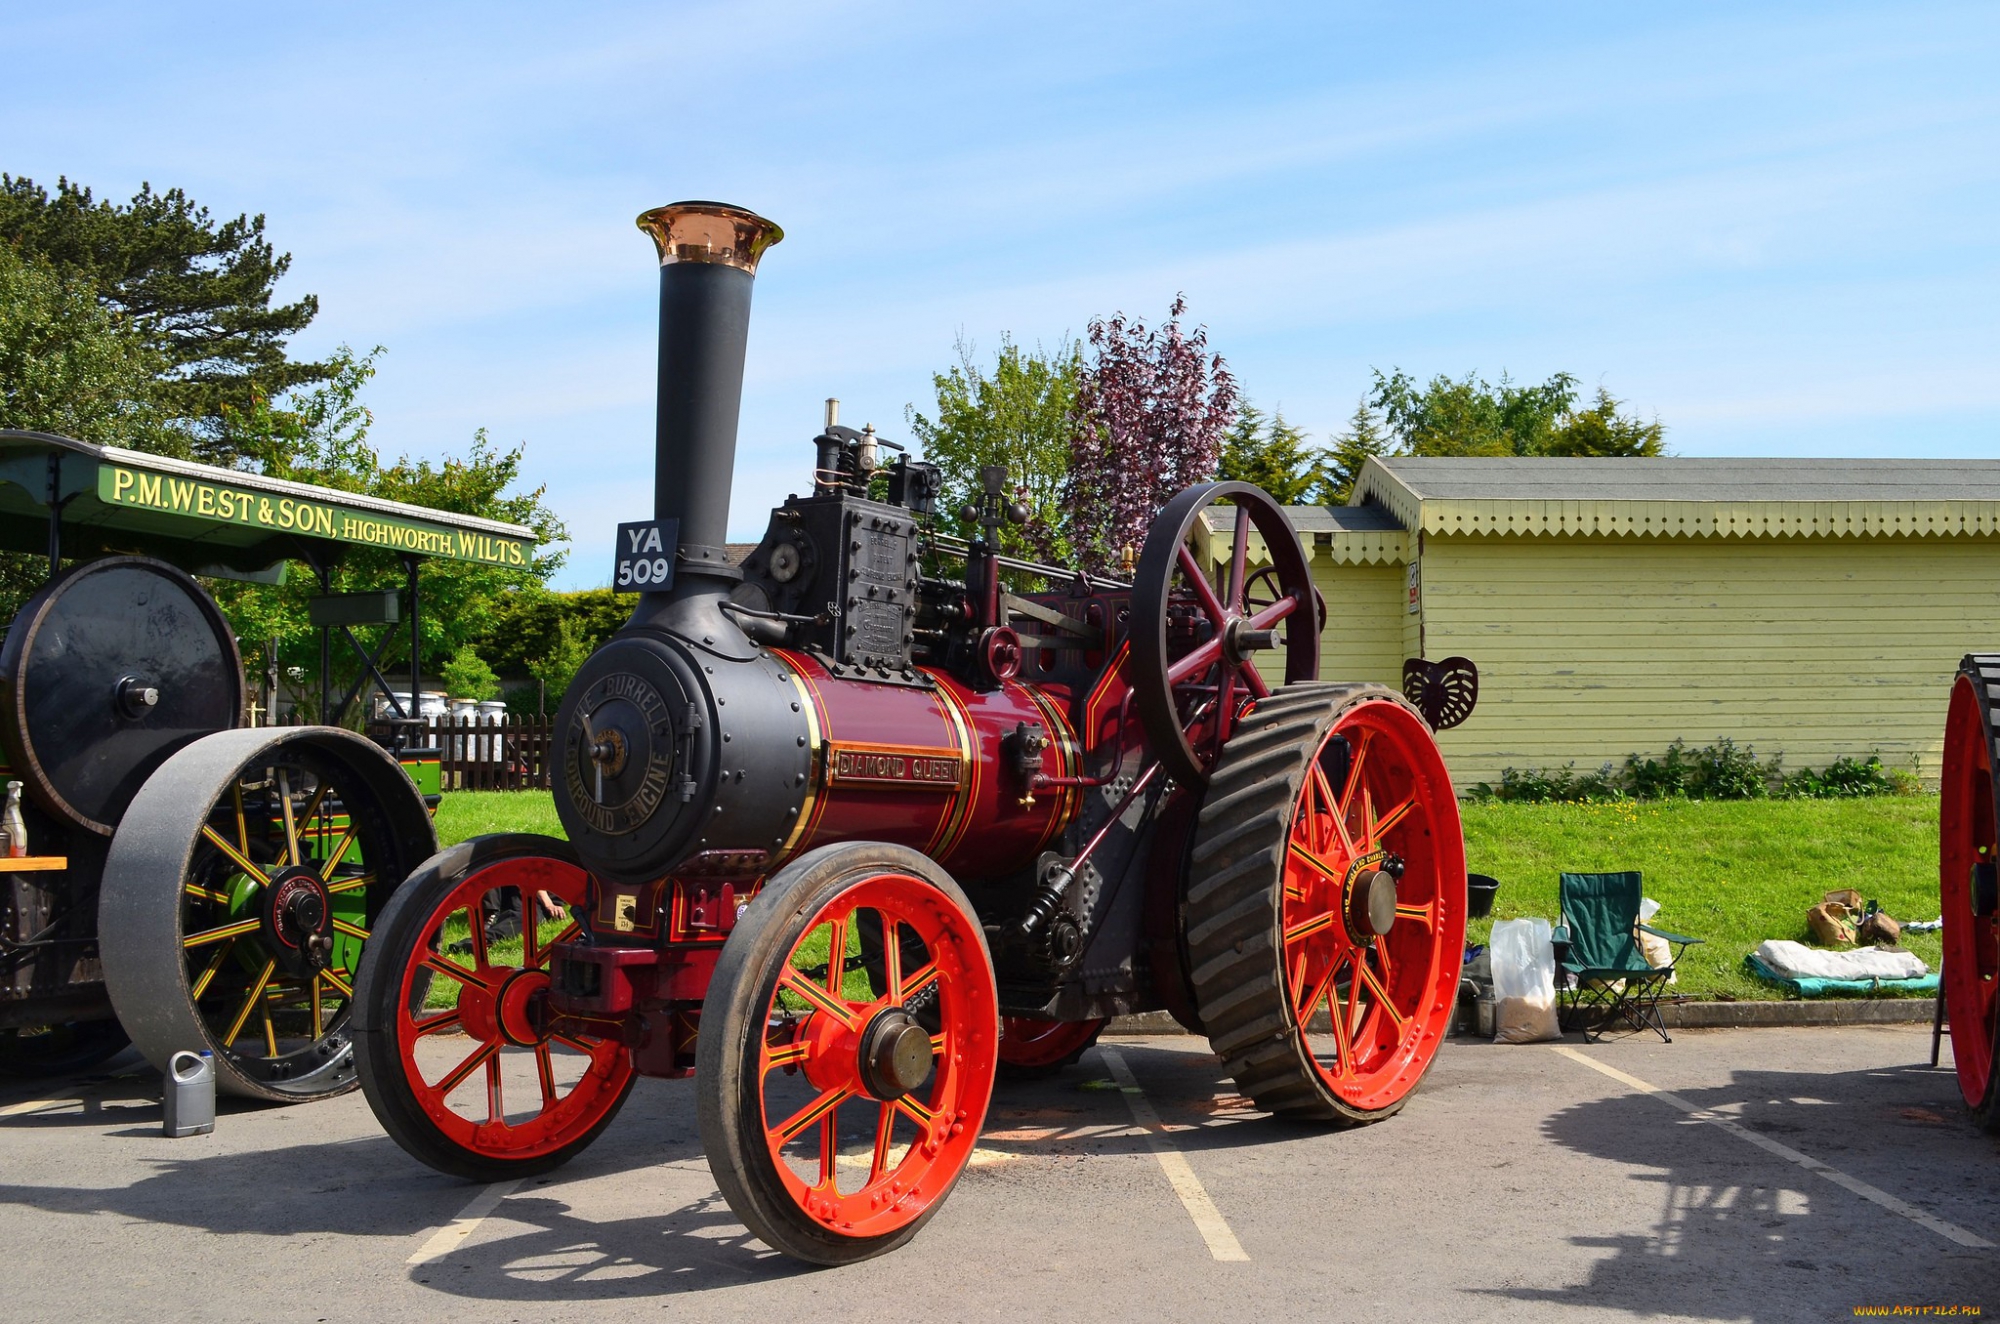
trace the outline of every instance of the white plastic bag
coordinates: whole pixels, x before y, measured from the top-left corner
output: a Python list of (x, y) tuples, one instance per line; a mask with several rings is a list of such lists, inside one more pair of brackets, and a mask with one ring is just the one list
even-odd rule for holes
[(1532, 1043), (1561, 1038), (1554, 985), (1555, 965), (1550, 923), (1543, 918), (1497, 921), (1491, 935), (1492, 968), (1495, 998), (1495, 1040), (1501, 1043)]

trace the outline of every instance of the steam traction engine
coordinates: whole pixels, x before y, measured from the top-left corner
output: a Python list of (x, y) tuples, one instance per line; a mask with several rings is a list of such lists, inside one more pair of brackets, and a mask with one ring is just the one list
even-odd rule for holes
[[(577, 674), (560, 709), (558, 811), (569, 841), (525, 835), (477, 838), (434, 857), (392, 897), (358, 974), (357, 1054), (364, 1090), (392, 1136), (431, 1166), (483, 1181), (543, 1172), (579, 1152), (608, 1124), (638, 1075), (698, 1077), (698, 1126), (720, 1189), (751, 1231), (787, 1254), (827, 1264), (857, 1260), (903, 1243), (934, 1212), (971, 1156), (997, 1072), (1050, 1070), (1076, 1057), (1112, 1014), (1162, 1008), (1210, 1039), (1244, 1092), (1269, 1111), (1346, 1125), (1396, 1112), (1432, 1062), (1453, 1008), (1465, 925), (1465, 868), (1456, 799), (1424, 718), (1386, 688), (1316, 682), (1319, 613), (1303, 549), (1281, 509), (1252, 485), (1220, 482), (1184, 491), (1156, 518), (1129, 584), (999, 555), (999, 528), (1026, 513), (1009, 505), (1004, 472), (986, 471), (971, 543), (931, 532), (938, 473), (828, 418), (808, 494), (787, 499), (740, 568), (722, 557), (753, 272), (778, 227), (734, 207), (687, 202), (641, 216), (663, 260), (655, 524), (621, 528), (622, 574), (649, 585), (631, 621)], [(516, 940), (489, 936), (480, 918), (510, 905), (543, 915)]]

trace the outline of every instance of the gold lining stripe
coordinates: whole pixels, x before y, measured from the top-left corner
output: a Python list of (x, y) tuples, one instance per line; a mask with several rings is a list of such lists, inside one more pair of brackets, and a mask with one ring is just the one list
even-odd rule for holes
[(805, 837), (818, 809), (822, 789), (824, 736), (820, 724), (817, 698), (803, 678), (798, 658), (785, 651), (773, 650), (773, 655), (785, 669), (788, 681), (798, 695), (807, 726), (808, 744), (807, 782), (799, 813), (787, 837), (768, 862), (772, 870), (788, 857)]
[(936, 693), (952, 727), (960, 751), (961, 765), (960, 787), (954, 801), (942, 816), (938, 830), (923, 853), (941, 861), (959, 845), (967, 830), (980, 785), (979, 751), (973, 735), (971, 722), (958, 697), (951, 691), (949, 678), (933, 676), (938, 681)]
[[(1065, 778), (1080, 775), (1081, 751), (1074, 733), (1052, 700), (1037, 687), (1022, 684), (1022, 688), (1041, 711), (1058, 752), (1059, 774)], [(1071, 822), (1080, 806), (1082, 789), (1073, 785), (1059, 788), (1059, 805), (1036, 848), (1037, 854), (1048, 848), (1050, 844)]]

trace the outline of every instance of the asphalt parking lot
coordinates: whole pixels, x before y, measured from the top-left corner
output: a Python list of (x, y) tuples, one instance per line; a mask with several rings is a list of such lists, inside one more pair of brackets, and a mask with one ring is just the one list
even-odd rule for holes
[(1053, 1081), (1001, 1086), (978, 1157), (939, 1216), (902, 1252), (845, 1270), (807, 1270), (751, 1242), (717, 1195), (695, 1138), (691, 1082), (642, 1081), (612, 1129), (570, 1168), (507, 1191), (464, 1185), (419, 1167), (383, 1136), (360, 1095), (289, 1109), (228, 1104), (214, 1135), (171, 1141), (159, 1135), (158, 1078), (129, 1056), (82, 1080), (0, 1088), (0, 1243), (7, 1251), (7, 1320), (783, 1320), (1540, 1320), (1669, 1319), (1773, 1321), (1855, 1319), (1858, 1306), (2000, 1311), (2000, 1142), (1968, 1125), (1948, 1070), (1928, 1067), (1928, 1026), (1682, 1031), (1671, 1046), (1648, 1040), (1511, 1047), (1455, 1039), (1401, 1116), (1361, 1131), (1325, 1132), (1274, 1121), (1246, 1108), (1200, 1040), (1171, 1036), (1112, 1039)]

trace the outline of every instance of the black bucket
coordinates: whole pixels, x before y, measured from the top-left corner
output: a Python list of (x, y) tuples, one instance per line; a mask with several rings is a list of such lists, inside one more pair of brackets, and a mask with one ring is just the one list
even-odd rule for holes
[(1468, 916), (1472, 918), (1484, 918), (1490, 914), (1499, 885), (1498, 879), (1479, 874), (1467, 874)]

